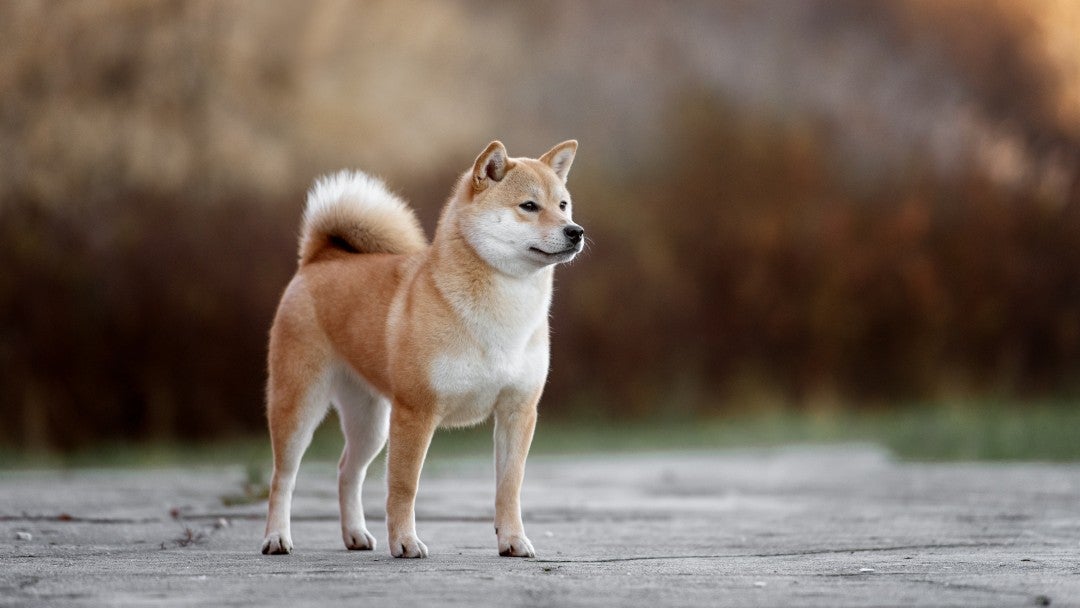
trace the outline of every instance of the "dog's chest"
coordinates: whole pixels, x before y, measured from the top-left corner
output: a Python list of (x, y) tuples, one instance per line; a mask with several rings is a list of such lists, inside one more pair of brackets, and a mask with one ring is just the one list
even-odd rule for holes
[(547, 316), (551, 293), (550, 272), (530, 280), (513, 280), (496, 276), (486, 285), (482, 296), (471, 290), (451, 287), (442, 290), (453, 311), (440, 340), (440, 351), (431, 361), (429, 369), (430, 384), (439, 401), (442, 425), (458, 426), (476, 423), (488, 417), (501, 401), (510, 407), (527, 402), (542, 387), (548, 371)]
[(489, 416), (499, 400), (524, 401), (532, 397), (546, 379), (548, 364), (548, 343), (546, 331), (547, 299), (514, 302), (512, 306), (486, 310), (482, 307), (458, 308), (461, 322), (459, 338), (455, 345), (433, 359), (430, 370), (431, 386), (439, 397), (444, 425), (453, 426), (473, 424)]
[(489, 416), (500, 399), (525, 401), (543, 384), (546, 377), (548, 356), (546, 341), (531, 341), (527, 339), (515, 344), (474, 346), (457, 353), (439, 356), (433, 362), (431, 369), (431, 383), (441, 402), (443, 424), (449, 426), (469, 425), (478, 422)]

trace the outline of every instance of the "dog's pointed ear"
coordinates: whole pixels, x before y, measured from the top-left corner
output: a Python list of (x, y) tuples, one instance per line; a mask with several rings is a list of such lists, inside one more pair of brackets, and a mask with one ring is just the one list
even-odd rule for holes
[(472, 175), (473, 188), (477, 191), (485, 189), (493, 182), (498, 182), (502, 180), (513, 164), (508, 158), (506, 149), (502, 143), (496, 140), (491, 142), (477, 158), (474, 164)]
[(578, 143), (576, 140), (568, 140), (556, 145), (542, 156), (539, 160), (550, 166), (557, 175), (565, 182), (577, 151)]

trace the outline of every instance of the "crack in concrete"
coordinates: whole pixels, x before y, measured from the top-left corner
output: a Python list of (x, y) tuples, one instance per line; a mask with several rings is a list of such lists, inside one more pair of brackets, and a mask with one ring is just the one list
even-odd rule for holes
[(901, 581), (909, 583), (925, 584), (940, 587), (960, 589), (976, 591), (997, 595), (1004, 594), (1020, 597), (1036, 597), (1027, 592), (1017, 590), (996, 588), (987, 586), (936, 580), (930, 579), (920, 579), (901, 577)]
[(759, 553), (741, 554), (707, 554), (664, 556), (633, 556), (613, 558), (552, 560), (553, 559), (536, 559), (537, 563), (608, 563), (638, 561), (653, 561), (695, 559), (767, 558), (782, 557), (793, 557), (850, 553), (885, 552), (909, 550), (949, 549), (954, 548), (987, 548), (1008, 546), (1008, 543), (947, 543), (941, 544), (906, 545), (898, 546), (841, 548), (833, 549), (822, 549), (792, 552)]
[(168, 520), (153, 517), (143, 518), (125, 518), (91, 517), (77, 516), (65, 513), (50, 515), (40, 514), (34, 515), (26, 513), (19, 515), (0, 515), (0, 522), (38, 522), (42, 521), (68, 523), (118, 524), (131, 524), (154, 523)]

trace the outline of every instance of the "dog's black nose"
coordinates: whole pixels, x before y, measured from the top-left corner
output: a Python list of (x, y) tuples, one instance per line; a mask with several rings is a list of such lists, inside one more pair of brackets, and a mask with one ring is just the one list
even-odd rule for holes
[(582, 227), (575, 224), (572, 224), (564, 227), (564, 235), (573, 243), (578, 243), (582, 238), (584, 231)]

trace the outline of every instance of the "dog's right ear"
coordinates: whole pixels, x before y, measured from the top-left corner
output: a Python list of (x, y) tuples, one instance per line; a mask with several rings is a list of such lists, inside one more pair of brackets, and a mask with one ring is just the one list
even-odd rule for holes
[(507, 152), (503, 144), (497, 140), (491, 142), (475, 161), (472, 174), (472, 183), (474, 191), (480, 191), (486, 189), (491, 183), (501, 181), (512, 166), (507, 156)]

